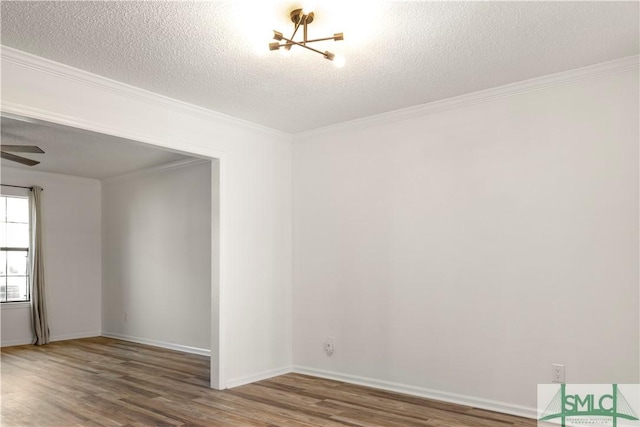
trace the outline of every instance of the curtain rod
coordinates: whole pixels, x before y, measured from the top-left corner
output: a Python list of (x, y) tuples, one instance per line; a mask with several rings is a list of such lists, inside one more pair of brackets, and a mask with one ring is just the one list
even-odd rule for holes
[(33, 189), (32, 185), (31, 187), (21, 186), (5, 184), (0, 184), (2, 186), (17, 188), (22, 188), (31, 190)]

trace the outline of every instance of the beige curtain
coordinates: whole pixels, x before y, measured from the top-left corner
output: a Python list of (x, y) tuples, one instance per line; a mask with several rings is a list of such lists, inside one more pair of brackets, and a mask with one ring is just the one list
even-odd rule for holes
[(30, 235), (30, 263), (31, 295), (32, 327), (33, 325), (34, 339), (33, 344), (38, 345), (46, 344), (50, 342), (50, 334), (47, 317), (45, 294), (45, 285), (43, 255), (42, 240), (42, 232), (41, 199), (42, 188), (34, 186), (29, 193), (30, 219), (31, 232)]

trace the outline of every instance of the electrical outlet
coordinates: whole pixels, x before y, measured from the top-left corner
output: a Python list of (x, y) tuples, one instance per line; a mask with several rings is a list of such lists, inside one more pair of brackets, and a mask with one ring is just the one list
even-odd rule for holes
[(127, 322), (128, 320), (128, 313), (125, 312), (124, 315), (124, 322)]
[(325, 342), (324, 347), (325, 352), (329, 357), (333, 354), (335, 350), (334, 339), (333, 337), (329, 336)]
[(557, 383), (565, 383), (565, 366), (561, 364), (552, 364), (552, 382)]

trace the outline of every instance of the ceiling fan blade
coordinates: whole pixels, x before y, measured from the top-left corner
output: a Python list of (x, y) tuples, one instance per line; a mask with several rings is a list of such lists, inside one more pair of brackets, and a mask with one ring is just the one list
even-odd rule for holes
[(29, 166), (33, 166), (39, 164), (40, 162), (29, 159), (2, 151), (1, 153), (0, 151), (1, 158), (19, 163)]
[(44, 153), (44, 151), (37, 146), (29, 145), (9, 145), (1, 144), (0, 149), (3, 151), (13, 152), (36, 153)]

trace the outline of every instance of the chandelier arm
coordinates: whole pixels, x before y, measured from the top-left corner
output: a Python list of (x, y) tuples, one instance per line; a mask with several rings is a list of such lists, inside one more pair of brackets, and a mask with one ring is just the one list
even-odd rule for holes
[(291, 37), (293, 39), (295, 36), (299, 27), (299, 23), (298, 25), (297, 23), (294, 29), (294, 31)]
[(303, 40), (305, 41), (302, 43), (306, 45), (307, 41), (307, 17), (305, 14), (303, 17), (304, 22), (303, 33)]
[[(292, 34), (291, 38), (292, 40), (295, 36), (299, 28), (302, 21), (302, 18), (295, 23), (293, 34)], [(306, 27), (306, 18), (305, 20), (305, 29)]]
[(283, 40), (287, 41), (289, 43), (294, 44), (313, 51), (319, 53), (324, 56), (325, 54), (325, 53), (319, 50), (305, 45), (305, 44), (288, 39), (283, 37)]
[(321, 38), (317, 39), (307, 40), (306, 43), (310, 43), (314, 42), (323, 41), (334, 40), (335, 42), (335, 37), (327, 37), (325, 38)]

